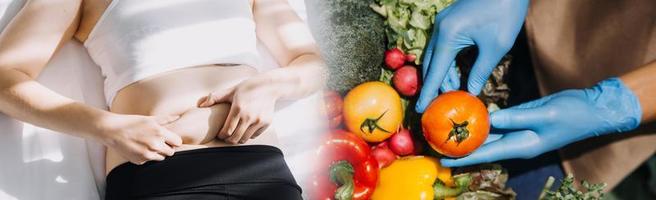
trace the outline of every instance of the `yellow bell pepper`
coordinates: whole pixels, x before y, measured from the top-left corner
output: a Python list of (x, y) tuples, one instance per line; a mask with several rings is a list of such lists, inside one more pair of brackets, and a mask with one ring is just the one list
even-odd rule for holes
[(410, 156), (395, 160), (392, 164), (385, 168), (381, 169), (379, 177), (379, 181), (371, 200), (430, 200), (434, 199), (434, 190), (433, 186), (437, 178), (446, 184), (453, 184), (450, 169), (441, 166), (436, 158), (421, 156)]

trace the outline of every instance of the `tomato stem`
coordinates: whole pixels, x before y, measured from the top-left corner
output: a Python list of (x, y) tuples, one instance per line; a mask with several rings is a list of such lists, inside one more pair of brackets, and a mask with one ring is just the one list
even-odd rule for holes
[(384, 129), (378, 125), (378, 121), (387, 113), (387, 110), (384, 112), (378, 117), (374, 119), (370, 118), (365, 119), (362, 124), (361, 123), (360, 130), (363, 132), (365, 132), (364, 128), (365, 129), (366, 127), (368, 133), (370, 134), (377, 129), (382, 131), (386, 133), (391, 133), (391, 132)]
[(465, 121), (461, 123), (457, 123), (451, 119), (449, 119), (452, 123), (452, 129), (449, 133), (449, 135), (447, 139), (447, 141), (451, 139), (452, 138), (454, 138), (457, 143), (458, 144), (459, 144), (463, 141), (469, 137), (469, 130), (467, 129), (468, 123), (469, 125), (468, 121)]

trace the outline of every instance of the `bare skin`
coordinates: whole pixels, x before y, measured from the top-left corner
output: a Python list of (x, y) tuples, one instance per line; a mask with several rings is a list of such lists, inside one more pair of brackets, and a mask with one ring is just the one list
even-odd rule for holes
[(295, 14), (285, 0), (265, 0), (251, 1), (257, 29), (257, 35), (282, 67), (262, 73), (256, 73), (251, 66), (225, 66), (221, 64), (186, 68), (156, 75), (127, 86), (118, 92), (109, 112), (91, 107), (58, 94), (41, 85), (34, 80), (60, 46), (72, 38), (84, 42), (109, 3), (103, 0), (30, 0), (0, 36), (0, 111), (16, 119), (64, 133), (99, 141), (108, 146), (107, 171), (120, 164), (128, 161), (139, 164), (152, 160), (161, 160), (177, 151), (214, 146), (249, 144), (275, 144), (275, 135), (265, 133), (272, 119), (274, 103), (280, 99), (294, 99), (306, 96), (320, 89), (323, 82), (323, 62), (318, 55), (316, 46), (307, 28)]
[(626, 74), (620, 77), (620, 78), (627, 86), (638, 98), (641, 106), (642, 112), (642, 118), (641, 120), (643, 124), (648, 123), (654, 122), (656, 119), (656, 75), (656, 61), (652, 61), (652, 62), (644, 66)]

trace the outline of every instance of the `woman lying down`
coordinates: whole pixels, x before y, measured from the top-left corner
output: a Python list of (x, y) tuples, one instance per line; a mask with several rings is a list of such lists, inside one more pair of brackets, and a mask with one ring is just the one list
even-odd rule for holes
[[(291, 174), (277, 145), (276, 136), (268, 132), (277, 100), (301, 98), (320, 89), (322, 85), (323, 63), (308, 29), (284, 0), (29, 0), (0, 36), (0, 111), (17, 119), (57, 131), (99, 141), (108, 146), (106, 199), (290, 199), (301, 199), (301, 191)], [(99, 65), (105, 79), (104, 92), (110, 111), (96, 109), (58, 94), (34, 81), (60, 46), (73, 38), (83, 43), (92, 59)], [(262, 72), (255, 44), (259, 38), (282, 67)]]

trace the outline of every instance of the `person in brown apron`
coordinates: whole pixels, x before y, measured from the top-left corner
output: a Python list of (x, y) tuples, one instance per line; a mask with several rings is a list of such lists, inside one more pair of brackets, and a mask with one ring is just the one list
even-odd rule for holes
[(617, 1), (611, 0), (532, 0), (507, 0), (485, 1), (459, 0), (436, 16), (436, 27), (428, 49), (436, 49), (425, 56), (425, 83), (417, 107), (419, 112), (437, 95), (439, 86), (450, 79), (452, 54), (467, 46), (476, 45), (480, 53), (469, 79), (468, 88), (471, 93), (477, 94), (494, 66), (511, 47), (525, 17), (525, 27), (533, 65), (540, 93), (543, 98), (491, 113), (491, 123), (494, 128), (503, 130), (499, 139), (487, 143), (471, 155), (458, 159), (442, 159), (444, 166), (461, 166), (517, 158), (531, 158), (552, 150), (558, 150), (564, 171), (580, 179), (608, 184), (606, 190), (610, 190), (632, 171), (656, 152), (656, 135), (653, 123), (656, 118), (656, 1), (646, 0)]

